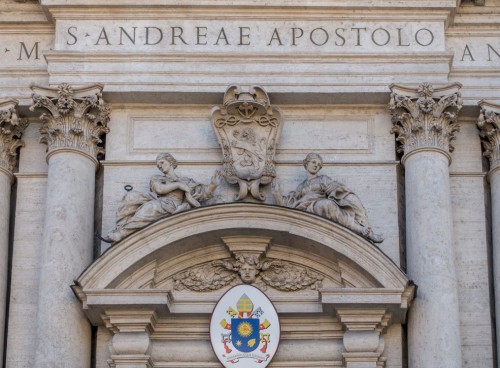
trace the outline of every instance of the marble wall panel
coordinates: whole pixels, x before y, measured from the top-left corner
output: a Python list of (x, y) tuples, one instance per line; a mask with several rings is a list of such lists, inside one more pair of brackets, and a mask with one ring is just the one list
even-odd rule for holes
[[(277, 152), (277, 161), (297, 161), (311, 151), (330, 156), (330, 160), (343, 161), (368, 161), (373, 162), (394, 160), (394, 137), (390, 135), (391, 124), (389, 116), (384, 107), (365, 107), (361, 109), (348, 106), (295, 106), (286, 105), (280, 106), (284, 115), (283, 129)], [(210, 124), (210, 111), (213, 106), (205, 105), (169, 105), (149, 107), (139, 105), (134, 108), (115, 105), (109, 126), (111, 130), (107, 137), (106, 160), (151, 160), (158, 153), (168, 151), (179, 155), (180, 160), (199, 162), (220, 162), (221, 152)]]
[[(367, 107), (361, 110), (344, 107), (328, 106), (324, 107), (282, 106), (285, 121), (277, 155), (277, 177), (283, 185), (283, 195), (293, 190), (307, 177), (301, 162), (308, 152), (316, 151), (322, 155), (325, 165), (321, 173), (342, 182), (358, 195), (366, 208), (375, 231), (382, 233), (386, 239), (380, 248), (399, 265), (399, 245), (396, 168), (394, 138), (390, 133), (391, 123), (387, 112), (379, 107)], [(154, 157), (161, 152), (171, 152), (181, 163), (176, 171), (178, 175), (191, 177), (200, 182), (208, 183), (213, 172), (221, 167), (221, 153), (208, 119), (209, 105), (196, 106), (166, 106), (148, 109), (143, 106), (122, 109), (116, 105), (110, 124), (111, 132), (107, 135), (106, 160), (104, 164), (103, 218), (102, 231), (104, 235), (115, 226), (115, 211), (125, 192), (124, 186), (130, 184), (137, 190), (144, 191), (148, 190), (150, 176), (160, 174), (154, 164)], [(230, 186), (224, 182), (216, 192), (217, 196), (212, 202), (232, 202), (236, 194), (236, 186)], [(266, 203), (274, 203), (268, 186), (263, 188), (267, 196)]]
[(477, 127), (475, 118), (464, 118), (459, 120), (460, 126), (460, 130), (456, 135), (456, 140), (452, 143), (455, 148), (452, 154), (452, 162), (450, 166), (450, 173), (472, 173), (477, 174), (483, 172), (483, 163), (480, 138), (479, 137), (479, 131)]
[(24, 132), (22, 138), (25, 144), (21, 151), (19, 159), (19, 168), (22, 173), (47, 173), (48, 167), (46, 160), (46, 152), (47, 146), (39, 142), (40, 136), (39, 130), (41, 126), (39, 119), (35, 118), (30, 118), (30, 123)]
[(40, 242), (42, 235), (44, 219), (46, 184), (47, 179), (43, 175), (27, 175), (17, 174), (17, 199), (15, 217), (14, 245), (12, 259), (12, 273), (10, 303), (7, 344), (6, 367), (26, 368), (33, 367), (36, 342), (36, 333), (38, 293), (39, 283), (41, 251)]
[(480, 175), (476, 176), (465, 176), (453, 175), (451, 179), (451, 190), (452, 200), (456, 266), (458, 283), (461, 326), (463, 368), (486, 368), (493, 366), (493, 344), (491, 311), (488, 248), (486, 231), (487, 227), (484, 200), (484, 177)]

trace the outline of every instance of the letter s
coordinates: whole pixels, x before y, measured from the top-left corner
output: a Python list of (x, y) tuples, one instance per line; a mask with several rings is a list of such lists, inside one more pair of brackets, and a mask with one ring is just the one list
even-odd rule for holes
[(73, 44), (68, 41), (67, 40), (67, 45), (75, 45), (77, 43), (77, 39), (76, 35), (71, 32), (72, 28), (73, 29), (76, 31), (77, 31), (77, 27), (73, 26), (72, 26), (68, 28), (68, 33), (74, 40)]

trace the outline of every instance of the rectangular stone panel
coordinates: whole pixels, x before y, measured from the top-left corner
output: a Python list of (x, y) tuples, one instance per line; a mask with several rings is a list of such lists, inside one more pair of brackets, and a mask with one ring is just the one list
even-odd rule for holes
[(491, 367), (493, 363), (492, 331), (491, 326), (492, 321), (489, 299), (490, 295), (488, 249), (486, 233), (487, 227), (484, 203), (485, 199), (484, 182), (484, 176), (463, 176), (453, 175), (451, 182), (451, 195), (452, 201), (454, 234), (455, 244), (454, 244), (458, 284), (461, 327), (463, 368), (484, 368)]
[(453, 68), (492, 68), (500, 66), (500, 30), (488, 29), (484, 31), (471, 30), (469, 29), (452, 28), (447, 34), (446, 43), (446, 47), (454, 53)]
[(207, 117), (196, 116), (174, 117), (162, 117), (130, 116), (129, 125), (129, 153), (159, 153), (167, 150), (172, 153), (186, 152), (187, 153), (197, 153), (201, 155), (205, 155), (209, 153), (217, 153), (219, 149), (217, 141), (214, 133)]
[(344, 53), (410, 53), (444, 51), (444, 42), (443, 21), (366, 21), (334, 15), (329, 19), (304, 20), (302, 14), (295, 14), (292, 19), (282, 20), (268, 13), (259, 20), (228, 14), (225, 20), (214, 20), (202, 15), (191, 19), (184, 19), (178, 14), (165, 19), (149, 20), (130, 19), (124, 20), (98, 20), (94, 19), (62, 20), (57, 23), (55, 49), (67, 51), (140, 51), (186, 52), (247, 53), (270, 53), (287, 54), (291, 52), (315, 54)]
[[(373, 135), (372, 130), (373, 120), (367, 117), (339, 116), (332, 117), (326, 116), (320, 119), (303, 116), (289, 119), (281, 136), (279, 147), (279, 153), (284, 154), (297, 153), (306, 154), (312, 150), (321, 153), (372, 153)], [(131, 116), (129, 122), (129, 153), (158, 153), (167, 150), (173, 153), (179, 152), (204, 154), (215, 153), (220, 151), (214, 132), (206, 118), (196, 117), (153, 117)], [(197, 147), (193, 147), (193, 142), (199, 143)]]
[(36, 342), (36, 336), (33, 332), (37, 322), (39, 280), (41, 252), (40, 242), (43, 230), (45, 207), (46, 183), (47, 179), (42, 175), (26, 175), (18, 174), (17, 179), (17, 196), (15, 217), (16, 221), (12, 259), (12, 275), (10, 297), (10, 308), (8, 326), (9, 333), (7, 340), (6, 364), (10, 367), (33, 367)]
[[(394, 162), (394, 136), (390, 134), (391, 125), (388, 113), (383, 107), (367, 107), (362, 110), (354, 110), (348, 106), (337, 106), (333, 105), (321, 106), (278, 105), (282, 110), (284, 117), (283, 129), (277, 147), (277, 163), (300, 162), (308, 152), (317, 152), (324, 156), (325, 162)], [(210, 123), (209, 113), (213, 105), (201, 105), (193, 106), (171, 105), (153, 109), (113, 107), (113, 112), (109, 126), (111, 131), (107, 136), (106, 159), (112, 161), (135, 160), (153, 160), (158, 153), (167, 151), (175, 155), (180, 162), (203, 163), (221, 163), (222, 153)]]

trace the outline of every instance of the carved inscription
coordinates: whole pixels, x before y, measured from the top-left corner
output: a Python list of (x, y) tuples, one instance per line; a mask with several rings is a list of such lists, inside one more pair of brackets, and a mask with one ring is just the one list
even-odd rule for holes
[(90, 24), (84, 21), (75, 21), (62, 23), (61, 34), (57, 48), (71, 50), (80, 49), (111, 50), (155, 50), (160, 51), (203, 50), (212, 49), (217, 50), (258, 51), (284, 52), (288, 50), (320, 52), (367, 52), (421, 50), (435, 51), (444, 49), (444, 37), (442, 26), (437, 23), (403, 23), (397, 22), (387, 23), (338, 21), (334, 22), (316, 22), (306, 21), (290, 23), (281, 21), (242, 21), (229, 20), (222, 22), (214, 20), (201, 21), (187, 20), (169, 20), (162, 22), (148, 22), (142, 21)]
[(498, 37), (492, 35), (488, 37), (470, 37), (459, 33), (449, 35), (446, 41), (448, 49), (454, 53), (453, 65), (457, 67), (463, 67), (467, 66), (476, 67), (496, 65), (500, 65), (500, 42), (498, 41)]
[[(1, 67), (24, 66), (46, 66), (46, 61), (43, 55), (44, 51), (53, 49), (53, 35), (47, 35), (40, 35), (31, 37), (23, 35), (3, 35), (0, 39), (0, 57), (2, 61)], [(29, 34), (30, 30), (25, 32)]]

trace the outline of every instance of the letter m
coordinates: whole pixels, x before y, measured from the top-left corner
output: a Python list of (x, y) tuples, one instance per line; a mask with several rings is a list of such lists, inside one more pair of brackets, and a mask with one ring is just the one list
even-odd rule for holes
[(23, 51), (29, 61), (34, 51), (35, 55), (35, 60), (38, 60), (39, 58), (39, 47), (38, 49), (39, 42), (35, 42), (35, 43), (29, 52), (24, 42), (20, 42), (19, 57), (17, 60), (22, 60), (23, 58)]

